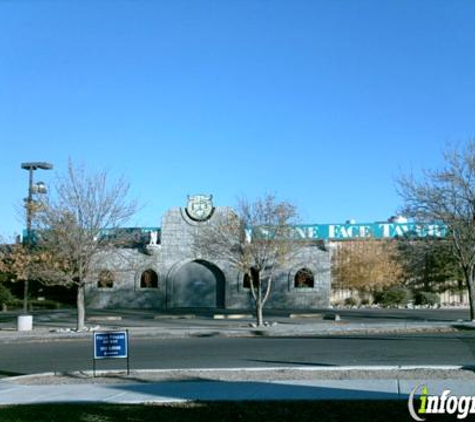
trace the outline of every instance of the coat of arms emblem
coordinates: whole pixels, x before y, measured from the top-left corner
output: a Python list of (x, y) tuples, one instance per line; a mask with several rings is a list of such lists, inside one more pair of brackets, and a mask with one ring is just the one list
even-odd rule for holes
[(188, 216), (194, 220), (199, 221), (203, 221), (209, 218), (213, 211), (212, 195), (205, 195), (201, 194), (199, 195), (189, 195), (186, 209)]

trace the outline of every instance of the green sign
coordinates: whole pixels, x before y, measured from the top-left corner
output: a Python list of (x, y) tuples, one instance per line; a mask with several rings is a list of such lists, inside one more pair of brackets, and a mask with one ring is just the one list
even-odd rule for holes
[[(447, 228), (444, 224), (428, 223), (383, 223), (353, 224), (331, 224), (299, 225), (290, 227), (284, 236), (295, 239), (308, 240), (341, 240), (364, 239), (426, 238), (428, 237), (437, 238), (444, 238), (447, 234)], [(255, 238), (272, 238), (277, 235), (272, 228), (259, 227), (247, 231), (247, 235), (248, 239)]]
[[(438, 223), (398, 223), (380, 222), (382, 223), (352, 224), (327, 224), (297, 225), (289, 228), (289, 237), (296, 239), (309, 240), (330, 240), (373, 239), (418, 238), (443, 238), (447, 236), (448, 230), (444, 224)], [(125, 228), (106, 230), (102, 231), (100, 237), (115, 241), (121, 240), (124, 246), (130, 247), (149, 244), (160, 244), (161, 229), (157, 227), (147, 227), (145, 228)], [(272, 228), (259, 227), (258, 229), (246, 230), (247, 238), (258, 237), (272, 237)], [(37, 233), (32, 231), (32, 239), (35, 244)], [(24, 232), (24, 242), (28, 233)]]
[(442, 238), (447, 235), (447, 228), (444, 224), (430, 223), (384, 223), (350, 224), (303, 225), (294, 226), (293, 238), (302, 239), (330, 240), (363, 239), (385, 239), (409, 237), (414, 238), (420, 238), (433, 237)]
[(107, 239), (108, 241), (112, 241), (125, 247), (137, 247), (142, 245), (146, 245), (151, 243), (156, 244), (160, 242), (161, 229), (154, 227), (146, 227), (140, 228), (135, 227), (131, 228), (123, 228), (107, 229), (102, 231), (99, 237), (101, 239)]
[[(118, 228), (101, 230), (97, 237), (98, 240), (106, 240), (125, 247), (137, 247), (149, 244), (160, 244), (161, 229), (157, 227), (127, 227), (125, 228)], [(31, 230), (30, 232), (31, 240), (30, 244), (37, 244), (41, 238), (41, 231)], [(28, 243), (28, 231), (24, 229), (23, 236), (23, 243)]]

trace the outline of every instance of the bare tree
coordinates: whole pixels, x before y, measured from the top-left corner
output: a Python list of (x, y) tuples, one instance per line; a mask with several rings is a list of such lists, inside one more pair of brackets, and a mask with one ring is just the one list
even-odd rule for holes
[(77, 330), (85, 329), (85, 291), (86, 283), (91, 282), (94, 271), (94, 261), (95, 257), (117, 246), (118, 239), (113, 236), (106, 236), (107, 231), (113, 231), (127, 222), (137, 209), (137, 203), (128, 199), (129, 186), (123, 178), (109, 185), (107, 172), (100, 172), (90, 175), (86, 173), (84, 166), (74, 166), (70, 161), (65, 175), (58, 178), (51, 195), (47, 196), (38, 214), (39, 229), (36, 248), (40, 249), (43, 255), (40, 263), (34, 267), (37, 278), (48, 284), (71, 286), (77, 288)]
[(246, 199), (239, 199), (236, 213), (231, 212), (218, 216), (195, 233), (195, 248), (198, 253), (227, 261), (236, 269), (248, 278), (250, 290), (255, 306), (257, 326), (263, 326), (263, 309), (270, 295), (276, 270), (296, 255), (302, 243), (292, 239), (292, 224), (296, 222), (297, 214), (296, 207), (288, 202), (278, 202), (274, 195), (267, 195), (252, 202)]
[(430, 170), (424, 170), (421, 177), (417, 178), (412, 174), (401, 176), (398, 181), (398, 192), (404, 201), (404, 207), (403, 211), (407, 216), (412, 217), (420, 221), (434, 221), (444, 223), (447, 228), (451, 249), (462, 271), (469, 294), (470, 310), (470, 319), (475, 322), (475, 140), (470, 140), (461, 148), (447, 148), (443, 155), (444, 163), (442, 169)]

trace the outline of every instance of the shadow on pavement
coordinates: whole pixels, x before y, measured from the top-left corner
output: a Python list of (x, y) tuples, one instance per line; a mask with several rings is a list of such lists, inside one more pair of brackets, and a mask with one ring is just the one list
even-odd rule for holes
[(11, 377), (27, 375), (24, 373), (16, 372), (1, 370), (0, 368), (0, 377)]
[(246, 359), (247, 362), (255, 362), (273, 364), (293, 365), (300, 366), (324, 367), (335, 367), (339, 365), (317, 363), (298, 361), (299, 362), (291, 361), (266, 360), (262, 359), (263, 360), (253, 359)]
[(362, 399), (369, 400), (392, 400), (401, 399), (395, 388), (387, 381), (374, 381), (374, 390), (358, 389), (357, 382), (351, 384), (345, 389), (328, 386), (318, 386), (304, 385), (297, 382), (291, 383), (284, 381), (279, 382), (241, 381), (232, 382), (218, 381), (171, 381), (152, 384), (137, 384), (113, 385), (111, 388), (125, 392), (128, 400), (163, 401), (167, 400), (186, 401), (226, 401), (271, 400), (354, 400)]

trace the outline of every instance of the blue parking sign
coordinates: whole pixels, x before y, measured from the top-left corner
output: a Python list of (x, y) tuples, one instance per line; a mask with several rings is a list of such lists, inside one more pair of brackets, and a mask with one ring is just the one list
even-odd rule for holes
[(128, 331), (110, 331), (108, 332), (94, 332), (94, 359), (123, 358), (128, 358)]

